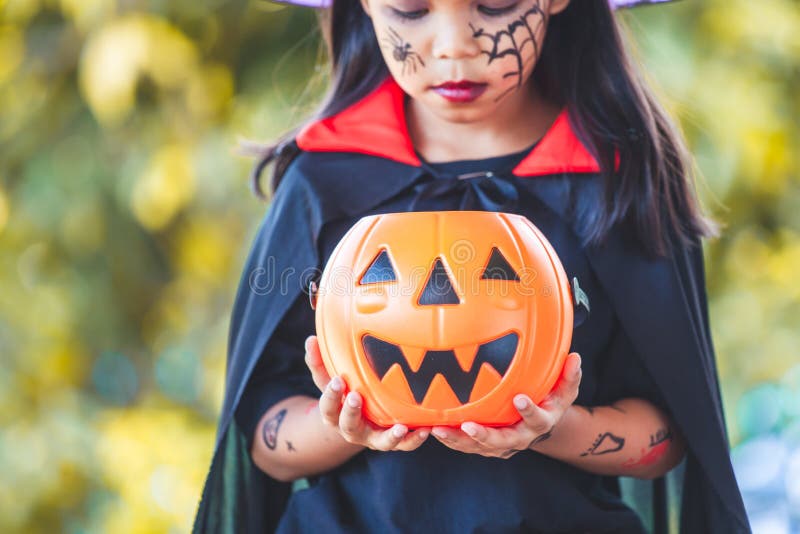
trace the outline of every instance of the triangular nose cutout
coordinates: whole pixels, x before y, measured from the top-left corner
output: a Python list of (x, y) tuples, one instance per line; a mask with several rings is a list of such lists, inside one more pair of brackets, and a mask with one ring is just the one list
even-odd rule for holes
[(459, 304), (460, 301), (442, 261), (441, 258), (437, 258), (434, 264), (428, 279), (418, 300), (418, 305), (432, 305)]

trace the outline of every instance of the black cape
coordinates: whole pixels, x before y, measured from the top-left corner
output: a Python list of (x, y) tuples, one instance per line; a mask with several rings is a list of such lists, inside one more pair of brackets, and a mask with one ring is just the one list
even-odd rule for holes
[[(239, 285), (230, 324), (225, 391), (213, 457), (194, 524), (193, 533), (273, 532), (291, 492), (291, 484), (274, 480), (255, 467), (250, 456), (247, 438), (233, 416), (253, 369), (281, 319), (324, 265), (317, 242), (323, 225), (362, 215), (426, 177), (423, 167), (375, 154), (333, 151), (327, 146), (325, 152), (302, 151), (289, 167), (258, 230)], [(585, 247), (586, 256), (644, 367), (648, 370), (677, 425), (687, 440), (687, 455), (681, 466), (670, 473), (680, 494), (680, 531), (684, 533), (728, 533), (751, 532), (732, 467), (708, 317), (703, 254), (699, 242), (691, 247), (677, 247), (669, 258), (648, 260), (621, 229), (612, 233), (602, 247)], [(598, 180), (575, 180), (575, 173), (566, 169), (537, 179), (536, 187), (530, 189), (544, 205), (575, 227), (576, 240), (581, 231), (574, 207), (603, 199)], [(664, 480), (654, 480), (654, 532), (666, 532)], [(267, 287), (272, 273), (293, 273), (277, 287)]]

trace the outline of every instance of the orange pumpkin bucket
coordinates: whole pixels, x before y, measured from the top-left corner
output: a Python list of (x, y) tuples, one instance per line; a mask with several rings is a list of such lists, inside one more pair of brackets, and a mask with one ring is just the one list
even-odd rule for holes
[(382, 214), (363, 218), (348, 231), (332, 253), (312, 298), (321, 354), (330, 376), (341, 375), (350, 389), (362, 394), (365, 417), (383, 427), (399, 422), (408, 426), (457, 425), (467, 420), (490, 426), (511, 425), (520, 419), (511, 402), (515, 394), (526, 393), (537, 403), (552, 389), (559, 376), (570, 347), (573, 327), (572, 295), (567, 276), (553, 248), (536, 226), (523, 216), (492, 212), (447, 211)]

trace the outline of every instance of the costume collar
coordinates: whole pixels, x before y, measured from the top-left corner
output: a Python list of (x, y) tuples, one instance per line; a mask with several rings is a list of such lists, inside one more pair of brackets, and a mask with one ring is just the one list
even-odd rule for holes
[[(392, 77), (388, 76), (372, 93), (334, 116), (310, 123), (299, 132), (296, 140), (298, 147), (306, 151), (327, 152), (351, 152), (368, 154), (385, 158), (405, 164), (418, 167), (422, 164), (416, 154), (408, 132), (405, 117), (405, 93)], [(562, 173), (600, 173), (600, 166), (579, 140), (570, 123), (565, 107), (542, 138), (531, 151), (512, 171), (515, 176), (538, 176)]]

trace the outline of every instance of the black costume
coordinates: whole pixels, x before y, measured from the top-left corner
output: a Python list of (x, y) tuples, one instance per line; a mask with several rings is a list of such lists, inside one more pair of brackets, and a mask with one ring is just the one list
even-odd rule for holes
[[(620, 500), (617, 478), (595, 475), (530, 450), (504, 460), (454, 452), (432, 438), (412, 453), (363, 451), (336, 469), (312, 479), (310, 487), (291, 494), (289, 485), (270, 478), (253, 465), (249, 452), (255, 424), (268, 407), (290, 395), (320, 396), (303, 361), (305, 337), (314, 331), (313, 313), (303, 288), (320, 272), (339, 239), (362, 215), (417, 210), (476, 209), (522, 213), (541, 229), (557, 252), (570, 279), (575, 275), (591, 301), (592, 313), (574, 332), (571, 350), (581, 353), (584, 371), (577, 405), (603, 405), (625, 396), (646, 398), (670, 414), (688, 441), (682, 491), (681, 532), (750, 532), (731, 465), (708, 323), (702, 251), (678, 247), (670, 258), (649, 261), (621, 230), (613, 232), (603, 247), (582, 247), (579, 237), (588, 207), (603, 200), (596, 162), (578, 141), (564, 111), (535, 147), (517, 154), (480, 161), (428, 164), (415, 153), (405, 126), (404, 93), (390, 77), (377, 90), (338, 115), (308, 126), (296, 139), (301, 152), (289, 166), (260, 229), (245, 268), (232, 315), (225, 398), (217, 436), (217, 445), (194, 527), (194, 532), (259, 532), (280, 531), (404, 532), (421, 528), (446, 532), (644, 532), (640, 517)], [(665, 517), (656, 513), (656, 531), (665, 527)]]

